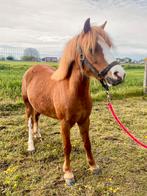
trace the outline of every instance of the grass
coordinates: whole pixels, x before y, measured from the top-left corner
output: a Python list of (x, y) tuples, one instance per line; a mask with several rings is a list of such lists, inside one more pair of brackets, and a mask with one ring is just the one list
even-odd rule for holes
[[(32, 64), (36, 64), (37, 63), (27, 62), (0, 62), (0, 90), (1, 88), (0, 95), (0, 100), (6, 100), (21, 101), (21, 83), (22, 77), (24, 73)], [(127, 70), (127, 75), (125, 83), (120, 85), (116, 87), (113, 87), (111, 91), (113, 95), (114, 99), (120, 99), (132, 96), (141, 96), (143, 91), (143, 77), (144, 67), (140, 65), (136, 66), (125, 66), (126, 72)], [(92, 96), (94, 100), (103, 100), (105, 96), (105, 94), (102, 88), (100, 83), (93, 79), (92, 81), (91, 79), (91, 90)], [(57, 65), (56, 63), (52, 63), (52, 66), (56, 67)]]
[[(72, 150), (71, 158), (73, 169), (76, 179), (76, 184), (70, 188), (65, 185), (62, 172), (63, 156), (62, 144), (59, 132), (60, 126), (58, 121), (41, 116), (40, 127), (43, 139), (43, 142), (35, 140), (36, 152), (32, 154), (27, 153), (27, 127), (25, 123), (24, 108), (21, 99), (21, 94), (20, 89), (22, 76), (24, 72), (30, 65), (30, 63), (20, 62), (15, 63), (5, 62), (1, 62), (0, 65), (0, 152), (0, 195), (55, 195), (76, 196), (80, 195), (87, 196), (119, 195), (136, 196), (143, 196), (147, 195), (147, 189), (146, 185), (147, 177), (147, 164), (146, 151), (135, 144), (121, 131), (112, 118), (106, 107), (103, 91), (95, 80), (92, 81), (91, 88), (93, 99), (95, 100), (91, 118), (90, 134), (91, 138), (93, 153), (97, 163), (102, 169), (102, 174), (99, 176), (93, 176), (88, 169), (85, 154), (77, 126), (71, 130)], [(147, 104), (146, 97), (142, 97), (143, 67), (137, 66), (133, 68), (126, 66), (127, 76), (125, 83), (112, 90), (114, 99), (113, 103), (117, 113), (125, 124), (129, 127), (136, 136), (147, 144), (146, 120), (147, 114)], [(97, 100), (104, 100), (100, 102)]]
[[(7, 61), (9, 62), (0, 62), (0, 90), (1, 88), (0, 95), (0, 99), (3, 100), (12, 100), (14, 101), (21, 100), (21, 83), (22, 77), (25, 71), (31, 66), (38, 63), (34, 62), (11, 62)], [(55, 63), (51, 65), (53, 66), (57, 66), (57, 64)], [(42, 64), (46, 64), (48, 63), (44, 63)]]
[[(111, 92), (113, 95), (113, 99), (121, 99), (130, 97), (141, 96), (143, 95), (143, 82), (144, 66), (140, 65), (125, 65), (124, 67), (127, 73), (127, 75), (126, 79), (124, 83), (119, 85), (120, 86), (113, 87), (111, 88)], [(93, 99), (98, 100), (103, 100), (105, 96), (105, 93), (102, 88), (100, 84), (95, 80), (91, 80), (91, 88)]]

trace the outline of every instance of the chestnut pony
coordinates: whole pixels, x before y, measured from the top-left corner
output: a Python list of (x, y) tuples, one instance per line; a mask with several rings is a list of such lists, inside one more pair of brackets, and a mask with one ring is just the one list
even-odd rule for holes
[(22, 96), (24, 101), (28, 123), (28, 131), (29, 135), (28, 140), (28, 151), (35, 151), (33, 137), (41, 137), (38, 127), (38, 122), (40, 114), (60, 120), (61, 124), (61, 134), (63, 139), (64, 153), (64, 162), (63, 167), (64, 177), (67, 184), (70, 185), (74, 183), (74, 177), (70, 163), (70, 154), (71, 150), (70, 135), (70, 130), (76, 122), (78, 124), (86, 153), (90, 169), (94, 172), (98, 172), (99, 168), (96, 164), (91, 151), (91, 146), (89, 136), (89, 117), (91, 113), (92, 103), (89, 86), (90, 80), (90, 76), (93, 76), (99, 80), (105, 81), (105, 85), (115, 85), (123, 81), (125, 74), (123, 69), (115, 60), (111, 54), (112, 43), (104, 29), (106, 22), (100, 26), (91, 26), (89, 17), (84, 24), (84, 27), (81, 33), (70, 40), (65, 47), (65, 49), (61, 58), (59, 68), (55, 70), (46, 65), (37, 65), (32, 67), (27, 70), (23, 78), (22, 85)]

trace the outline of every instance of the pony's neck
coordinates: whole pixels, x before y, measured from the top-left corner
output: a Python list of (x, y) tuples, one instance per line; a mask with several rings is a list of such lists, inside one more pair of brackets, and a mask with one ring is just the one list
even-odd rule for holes
[(87, 92), (89, 95), (89, 85), (90, 81), (88, 77), (84, 75), (82, 75), (79, 65), (77, 63), (73, 63), (73, 65), (71, 74), (69, 78), (69, 87), (70, 91), (78, 96), (87, 96)]

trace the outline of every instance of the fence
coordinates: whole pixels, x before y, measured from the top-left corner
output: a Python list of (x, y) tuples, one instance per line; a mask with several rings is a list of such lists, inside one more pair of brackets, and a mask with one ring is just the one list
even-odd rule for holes
[(145, 65), (144, 74), (144, 94), (147, 94), (147, 58), (144, 59), (144, 65), (145, 63), (144, 67)]

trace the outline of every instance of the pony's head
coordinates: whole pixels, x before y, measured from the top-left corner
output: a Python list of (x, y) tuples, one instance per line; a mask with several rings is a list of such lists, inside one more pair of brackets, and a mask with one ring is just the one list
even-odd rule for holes
[(82, 73), (89, 77), (89, 76), (93, 76), (98, 79), (100, 80), (104, 80), (106, 81), (108, 85), (116, 85), (123, 81), (125, 76), (125, 72), (121, 65), (118, 64), (115, 60), (111, 52), (111, 51), (113, 47), (112, 43), (108, 35), (104, 30), (106, 23), (106, 21), (103, 25), (99, 26), (91, 26), (89, 17), (85, 22), (84, 25), (82, 32), (69, 41), (65, 48), (64, 52), (62, 58), (61, 56), (60, 66), (57, 71), (53, 74), (53, 78), (57, 80), (61, 80), (65, 78), (68, 74), (69, 68), (70, 70), (70, 65), (74, 62), (79, 65), (80, 69), (81, 69)]
[(119, 65), (117, 61), (114, 58), (112, 54), (112, 50), (113, 46), (111, 41), (108, 35), (104, 30), (104, 29), (106, 25), (106, 21), (103, 25), (99, 26), (91, 26), (89, 17), (85, 22), (84, 27), (82, 32), (79, 36), (77, 43), (77, 48), (79, 56), (79, 64), (80, 64), (82, 68), (84, 73), (89, 76), (93, 76), (101, 80), (105, 79), (106, 83), (110, 85), (116, 85), (120, 83), (124, 80), (125, 76), (125, 72), (121, 65)]

